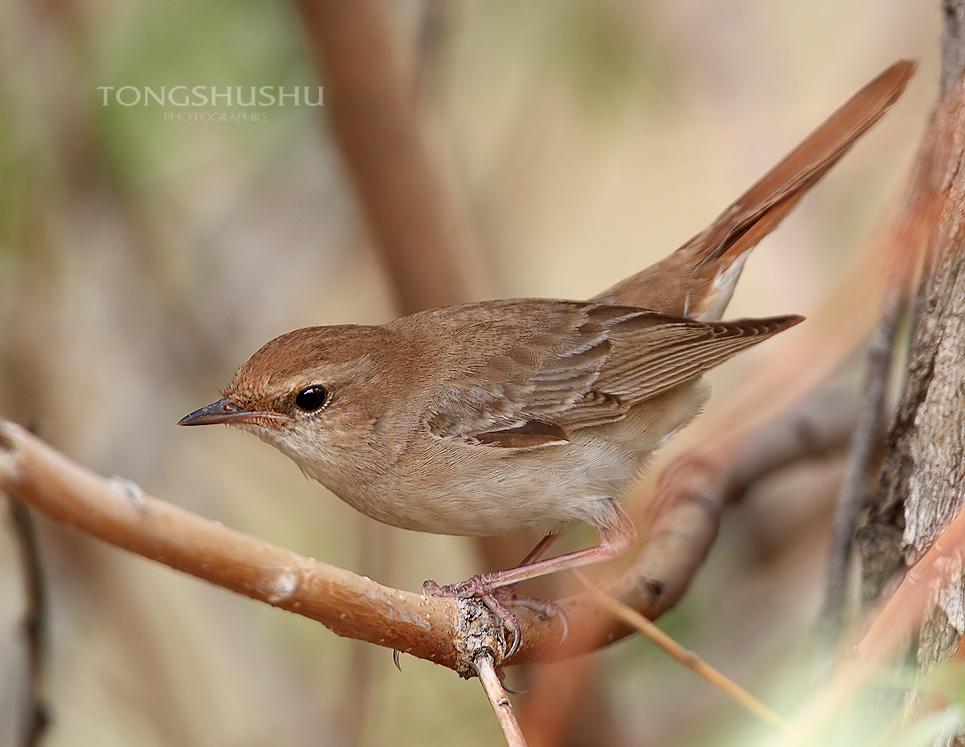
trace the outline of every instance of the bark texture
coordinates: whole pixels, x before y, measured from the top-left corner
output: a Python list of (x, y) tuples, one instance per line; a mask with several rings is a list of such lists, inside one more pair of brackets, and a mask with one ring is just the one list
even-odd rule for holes
[[(963, 213), (965, 202), (965, 127), (962, 80), (944, 92), (928, 127), (909, 187), (914, 200), (907, 200), (917, 231), (927, 233), (922, 278), (914, 306), (906, 374), (898, 411), (890, 432), (888, 446), (870, 522), (859, 535), (865, 571), (865, 602), (873, 602), (896, 575), (916, 561), (962, 507), (965, 469), (962, 458), (965, 441), (965, 365), (965, 275), (963, 271)], [(913, 231), (908, 231), (903, 240), (913, 244)]]
[[(858, 536), (864, 563), (864, 601), (871, 604), (930, 548), (965, 505), (965, 113), (962, 68), (965, 61), (965, 32), (963, 2), (943, 2), (946, 23), (943, 38), (942, 91), (927, 131), (912, 180), (922, 196), (919, 223), (929, 231), (920, 284), (914, 306), (906, 376), (869, 523)], [(917, 650), (918, 667), (922, 673), (953, 656), (965, 631), (965, 579), (961, 571), (961, 551), (956, 551), (946, 561), (956, 566), (945, 585), (933, 590), (934, 604), (920, 627)], [(940, 744), (965, 744), (961, 736), (947, 736)]]

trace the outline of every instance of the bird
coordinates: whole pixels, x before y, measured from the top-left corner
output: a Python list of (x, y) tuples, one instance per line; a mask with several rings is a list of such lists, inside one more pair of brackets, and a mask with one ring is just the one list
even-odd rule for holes
[[(622, 556), (632, 548), (638, 535), (618, 497), (645, 471), (653, 453), (696, 416), (709, 395), (701, 375), (738, 353), (803, 321), (798, 315), (721, 321), (750, 250), (782, 221), (803, 197), (902, 94), (917, 64), (903, 59), (888, 68), (852, 97), (703, 231), (665, 258), (585, 301), (527, 298), (484, 301), (420, 311), (380, 325), (315, 326), (294, 330), (268, 341), (241, 366), (218, 400), (183, 417), (178, 425), (224, 424), (253, 434), (288, 456), (307, 475), (362, 513), (385, 524), (414, 531), (466, 536), (492, 536), (526, 528), (543, 537), (520, 565), (444, 586), (426, 580), (425, 593), (479, 598), (495, 612), (511, 635), (510, 655), (519, 647), (520, 631), (510, 607), (521, 601), (514, 588), (521, 581)], [(541, 558), (556, 537), (578, 522), (597, 528), (600, 544), (549, 558)], [(552, 614), (561, 614), (552, 601), (522, 599)]]

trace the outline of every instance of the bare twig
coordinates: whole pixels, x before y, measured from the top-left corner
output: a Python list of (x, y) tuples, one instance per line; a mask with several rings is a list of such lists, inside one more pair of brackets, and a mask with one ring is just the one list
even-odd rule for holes
[[(369, 641), (447, 666), (464, 676), (476, 674), (480, 651), (486, 651), (494, 669), (535, 659), (558, 660), (608, 645), (632, 631), (585, 594), (563, 600), (571, 634), (562, 645), (560, 621), (543, 619), (527, 608), (516, 609), (523, 635), (522, 648), (509, 660), (505, 659), (501, 625), (483, 605), (467, 600), (432, 598), (387, 588), (361, 576), (292, 553), (149, 497), (131, 482), (100, 477), (77, 465), (17, 425), (0, 420), (0, 487), (56, 520), (63, 521), (111, 543), (242, 594), (321, 622), (338, 634)], [(671, 470), (661, 489), (652, 532), (635, 566), (609, 586), (609, 593), (637, 606), (640, 613), (652, 620), (674, 605), (682, 596), (716, 536), (718, 512), (758, 477), (804, 455), (822, 453), (840, 446), (849, 431), (847, 408), (811, 407), (783, 419), (760, 432), (734, 434), (690, 458), (691, 469)], [(497, 716), (505, 709), (495, 700)]]
[(27, 656), (24, 693), (25, 697), (22, 735), (19, 744), (23, 747), (30, 747), (39, 744), (48, 723), (48, 710), (42, 693), (45, 665), (47, 613), (45, 589), (36, 534), (29, 507), (11, 498), (9, 502), (10, 515), (19, 550), (23, 572), (25, 608), (23, 622)]
[(464, 661), (454, 646), (456, 606), (450, 599), (432, 598), (387, 588), (365, 578), (279, 548), (144, 494), (133, 482), (104, 478), (84, 469), (18, 426), (0, 420), (0, 487), (55, 520), (63, 521), (105, 541), (260, 601), (315, 619), (341, 635), (372, 641), (440, 663), (471, 675), (472, 661)]
[[(388, 588), (364, 577), (297, 554), (233, 530), (145, 494), (136, 484), (124, 480), (100, 477), (72, 461), (19, 426), (0, 419), (0, 488), (55, 520), (62, 521), (103, 540), (235, 592), (321, 622), (337, 634), (392, 648), (446, 666), (467, 677), (475, 673), (473, 657), (481, 644), (494, 651), (496, 666), (504, 667), (503, 627), (482, 604), (442, 597), (430, 597)], [(590, 650), (585, 647), (604, 645), (607, 640), (583, 637), (584, 648), (560, 649), (561, 630), (559, 621), (541, 619), (536, 612), (521, 607), (516, 614), (524, 633), (524, 644), (511, 663), (519, 663), (538, 657), (556, 658)], [(579, 604), (573, 604), (570, 621), (580, 617)]]
[(886, 424), (887, 388), (898, 327), (907, 310), (908, 305), (907, 278), (903, 278), (905, 286), (889, 293), (883, 306), (882, 314), (868, 353), (868, 364), (865, 376), (864, 395), (851, 442), (848, 462), (836, 505), (832, 534), (824, 602), (821, 618), (825, 638), (831, 643), (837, 638), (843, 621), (849, 566), (858, 518), (868, 503), (876, 452), (880, 446)]
[(480, 654), (475, 661), (477, 674), (498, 721), (508, 747), (526, 747), (526, 742), (515, 716), (510, 702), (497, 674), (491, 654)]

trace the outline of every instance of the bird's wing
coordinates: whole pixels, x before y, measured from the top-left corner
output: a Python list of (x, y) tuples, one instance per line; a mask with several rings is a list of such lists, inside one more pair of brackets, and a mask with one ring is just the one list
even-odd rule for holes
[[(630, 407), (696, 377), (739, 352), (802, 320), (798, 316), (706, 323), (634, 308), (575, 302), (531, 300), (501, 303), (495, 314), (459, 328), (470, 338), (473, 334), (494, 335), (476, 347), (490, 354), (477, 354), (472, 363), (459, 369), (438, 388), (426, 415), (430, 430), (439, 437), (463, 439), (475, 443), (515, 448), (530, 448), (566, 442), (573, 430), (620, 420)], [(493, 349), (492, 339), (503, 341)]]

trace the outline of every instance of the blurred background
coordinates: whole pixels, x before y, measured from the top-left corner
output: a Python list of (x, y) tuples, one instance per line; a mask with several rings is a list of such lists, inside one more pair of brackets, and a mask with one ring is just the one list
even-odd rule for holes
[[(480, 568), (473, 542), (379, 527), (302, 477), (293, 463), (254, 439), (222, 429), (176, 429), (180, 416), (215, 399), (247, 356), (274, 335), (310, 324), (385, 322), (396, 314), (391, 278), (380, 261), (332, 132), (327, 107), (267, 107), (265, 122), (166, 122), (165, 107), (105, 105), (98, 86), (321, 86), (300, 15), (290, 5), (265, 2), (14, 2), (0, 4), (0, 416), (19, 421), (92, 470), (127, 477), (154, 495), (296, 551), (412, 591), (430, 576), (446, 584)], [(917, 57), (922, 65), (906, 96), (754, 255), (727, 315), (811, 314), (842, 299), (832, 292), (893, 203), (937, 89), (940, 4), (895, 0), (771, 4), (742, 0), (712, 3), (615, 0), (409, 1), (385, 4), (431, 153), (470, 239), (476, 285), (484, 295), (585, 298), (664, 255), (693, 235), (858, 88), (899, 57)], [(43, 566), (49, 586), (48, 745), (261, 745), (502, 744), (495, 722), (478, 686), (438, 667), (403, 656), (401, 675), (387, 650), (338, 638), (316, 624), (230, 594), (37, 518)], [(809, 635), (820, 602), (830, 511), (842, 461), (806, 464), (760, 488), (726, 519), (720, 540), (688, 598), (661, 622), (674, 636), (777, 708), (793, 701), (801, 641)], [(565, 744), (690, 745), (744, 743), (759, 727), (725, 698), (641, 639), (629, 639), (593, 657), (592, 720), (570, 726)], [(23, 708), (22, 575), (6, 523), (0, 527), (0, 744), (12, 743)], [(753, 370), (796, 340), (795, 330), (715, 371), (713, 408)], [(859, 348), (835, 377), (841, 392), (856, 393), (863, 359)], [(700, 423), (663, 457), (700, 439)]]

